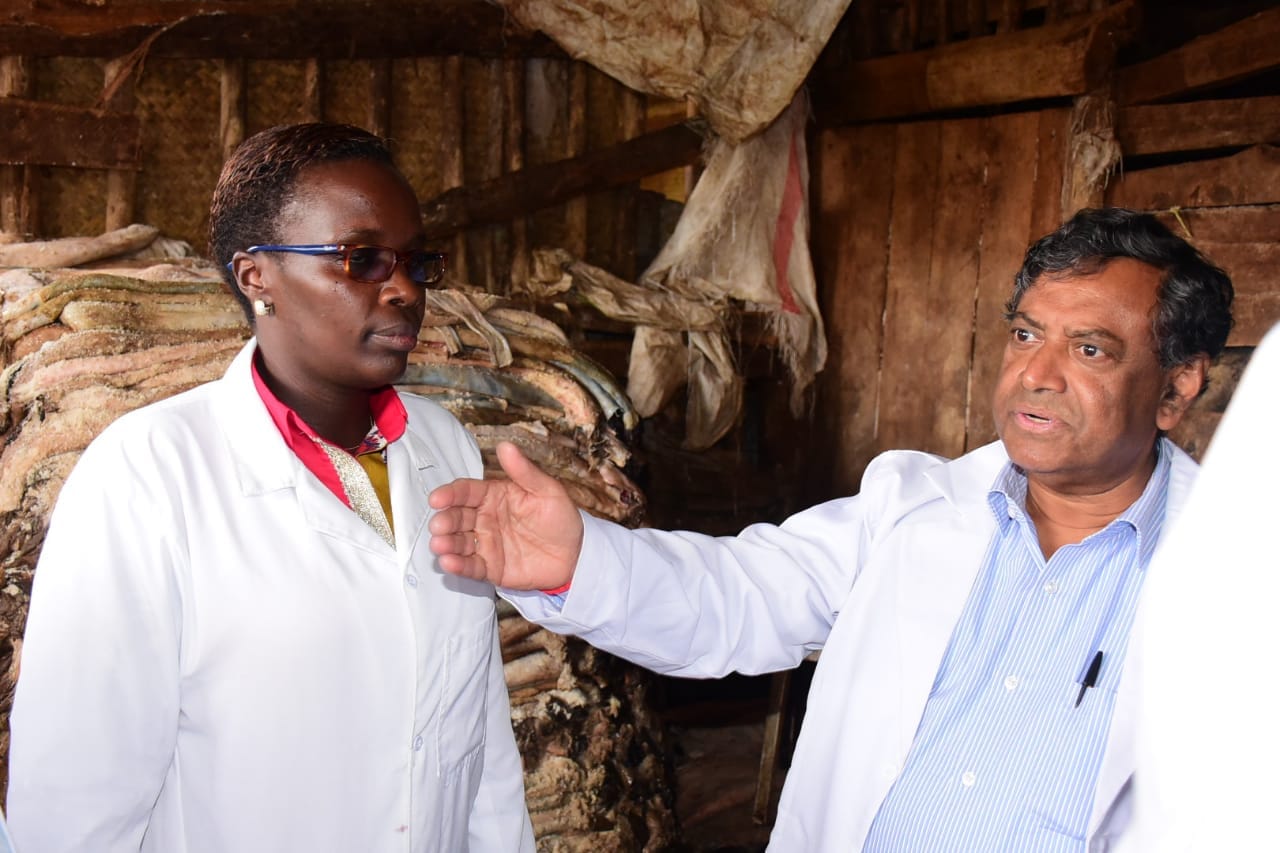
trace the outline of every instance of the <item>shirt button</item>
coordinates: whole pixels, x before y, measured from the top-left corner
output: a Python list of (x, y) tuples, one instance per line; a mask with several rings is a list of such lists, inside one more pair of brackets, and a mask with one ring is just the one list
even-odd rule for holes
[(1007, 691), (1013, 691), (1018, 687), (1019, 683), (1018, 677), (1014, 675), (1008, 675), (1004, 681), (1004, 685)]
[(413, 742), (413, 749), (416, 751), (420, 751), (423, 745), (423, 740), (422, 736), (417, 736)]
[(1059, 584), (1057, 580), (1048, 580), (1043, 586), (1043, 590), (1046, 594), (1053, 595), (1059, 590)]
[(961, 782), (964, 787), (972, 787), (976, 781), (976, 774), (972, 771), (965, 771), (961, 777)]
[(410, 574), (406, 576), (406, 582), (410, 587), (415, 588), (417, 587), (419, 582), (417, 576)]

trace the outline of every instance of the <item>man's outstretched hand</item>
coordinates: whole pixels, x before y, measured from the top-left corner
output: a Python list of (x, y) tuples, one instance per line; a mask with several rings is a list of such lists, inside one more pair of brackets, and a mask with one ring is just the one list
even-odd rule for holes
[(497, 457), (509, 480), (458, 479), (431, 492), (428, 504), (437, 511), (429, 522), (430, 546), (445, 571), (512, 589), (558, 589), (571, 581), (582, 544), (583, 528), (579, 512), (562, 485), (527, 459), (513, 443), (500, 442), (496, 449)]

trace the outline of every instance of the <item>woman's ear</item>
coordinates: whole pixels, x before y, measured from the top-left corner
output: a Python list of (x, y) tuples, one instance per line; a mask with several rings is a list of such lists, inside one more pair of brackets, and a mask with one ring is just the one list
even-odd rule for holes
[(1210, 358), (1203, 353), (1194, 357), (1186, 363), (1174, 367), (1167, 372), (1166, 387), (1157, 412), (1157, 427), (1162, 431), (1167, 432), (1175, 428), (1190, 407), (1199, 396), (1206, 383)]
[(247, 252), (239, 251), (234, 254), (231, 263), (231, 270), (237, 286), (250, 302), (264, 296), (265, 290), (261, 269), (256, 256)]

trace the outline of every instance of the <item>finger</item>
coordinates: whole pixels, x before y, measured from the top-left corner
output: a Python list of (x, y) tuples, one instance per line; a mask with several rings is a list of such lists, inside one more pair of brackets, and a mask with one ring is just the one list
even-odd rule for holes
[(484, 481), (466, 478), (459, 478), (433, 490), (428, 497), (428, 503), (431, 508), (439, 510), (454, 506), (478, 506), (482, 501), (486, 493), (487, 486)]
[(478, 512), (472, 507), (452, 506), (448, 508), (439, 510), (432, 515), (428, 522), (428, 531), (434, 535), (447, 535), (463, 531), (475, 530), (478, 519)]
[(457, 532), (433, 534), (429, 540), (429, 549), (438, 556), (453, 555), (467, 557), (478, 553), (480, 545), (479, 538), (474, 530), (468, 529)]
[(442, 570), (452, 574), (477, 580), (487, 580), (485, 562), (477, 557), (467, 557), (457, 554), (446, 554), (440, 556), (438, 562)]
[(496, 453), (500, 465), (511, 481), (527, 491), (534, 493), (543, 493), (558, 486), (558, 482), (526, 457), (516, 445), (510, 442), (502, 441), (496, 446)]

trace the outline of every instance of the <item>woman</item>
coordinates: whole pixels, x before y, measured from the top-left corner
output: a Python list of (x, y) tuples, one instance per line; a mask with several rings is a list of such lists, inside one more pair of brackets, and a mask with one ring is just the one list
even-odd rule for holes
[(499, 653), (492, 587), (440, 573), (426, 542), (427, 493), (454, 478), (482, 476), (478, 447), (454, 418), (426, 399), (394, 392), (424, 317), (424, 290), (442, 277), (444, 256), (426, 250), (418, 201), (381, 140), (354, 127), (312, 124), (270, 129), (246, 141), (223, 168), (211, 208), (211, 249), (256, 333), (221, 379), (121, 417), (87, 448), (60, 494), (37, 569), (13, 716), (8, 814), (17, 847), (27, 851), (495, 851), (534, 850)]

